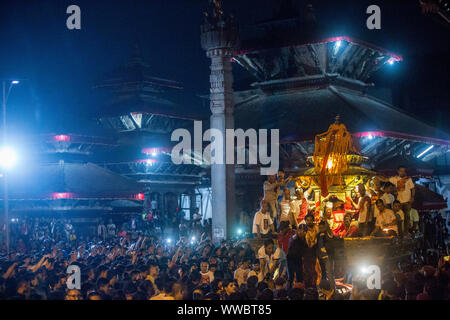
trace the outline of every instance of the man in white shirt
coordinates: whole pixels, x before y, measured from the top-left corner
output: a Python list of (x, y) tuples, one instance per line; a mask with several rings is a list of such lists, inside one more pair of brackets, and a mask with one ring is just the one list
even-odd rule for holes
[(69, 219), (65, 225), (65, 229), (64, 230), (66, 234), (67, 239), (69, 239), (69, 237), (72, 232), (73, 226), (70, 219)]
[(376, 202), (376, 206), (378, 207), (379, 211), (376, 222), (375, 229), (371, 235), (376, 236), (397, 236), (398, 232), (397, 220), (393, 211), (389, 209), (384, 206), (384, 202), (379, 198)]
[(277, 245), (275, 248), (273, 241), (270, 239), (266, 239), (263, 246), (258, 250), (258, 259), (260, 260), (261, 270), (264, 279), (268, 274), (272, 278), (276, 270), (279, 266), (279, 262), (281, 251)]
[(384, 188), (384, 193), (381, 197), (381, 198), (384, 202), (385, 206), (392, 209), (392, 206), (395, 199), (394, 193), (395, 187), (392, 183), (390, 183), (390, 182), (386, 184)]
[(358, 228), (362, 236), (363, 237), (367, 236), (370, 231), (368, 230), (369, 226), (369, 222), (371, 221), (370, 213), (371, 201), (370, 197), (366, 194), (366, 190), (363, 184), (358, 184), (356, 191), (358, 195), (358, 203), (356, 203), (352, 200), (354, 207), (359, 210), (358, 223)]
[(261, 209), (255, 214), (253, 222), (253, 234), (257, 235), (258, 238), (264, 237), (268, 237), (269, 231), (272, 231), (272, 233), (276, 233), (275, 232), (273, 224), (273, 221), (268, 211), (268, 203), (266, 200), (262, 200), (261, 203)]
[(303, 191), (300, 187), (295, 189), (295, 195), (291, 198), (294, 198), (290, 201), (292, 202), (292, 206), (293, 214), (296, 220), (298, 226), (299, 223), (305, 224), (304, 219), (306, 217), (308, 210), (309, 205), (308, 200), (310, 193), (312, 189), (310, 188), (307, 190), (303, 192)]
[(105, 227), (107, 227), (108, 237), (111, 238), (112, 238), (116, 236), (116, 226), (113, 222), (112, 219), (109, 219), (109, 222), (107, 226)]
[(204, 284), (210, 284), (214, 279), (214, 274), (209, 269), (209, 264), (207, 261), (203, 261), (200, 263), (200, 267), (201, 283)]
[(409, 227), (412, 233), (413, 232), (417, 232), (419, 229), (419, 215), (417, 210), (413, 208), (411, 208), (410, 213), (410, 222)]
[[(401, 202), (402, 210), (405, 215), (405, 225), (409, 226), (410, 222), (409, 221), (411, 206), (414, 201), (415, 193), (415, 189), (414, 184), (411, 178), (407, 176), (406, 172), (406, 168), (403, 166), (398, 166), (398, 175), (389, 179), (389, 181), (396, 187), (397, 191), (397, 200)], [(405, 234), (408, 234), (408, 230), (405, 230)]]
[(97, 233), (100, 240), (105, 241), (106, 239), (107, 234), (107, 230), (105, 225), (102, 220), (102, 222), (98, 225), (98, 231)]
[(248, 276), (251, 270), (250, 271), (249, 264), (249, 260), (245, 259), (243, 260), (242, 260), (240, 265), (239, 268), (236, 269), (234, 273), (234, 278), (237, 282), (239, 287), (243, 284), (246, 284)]
[[(381, 197), (378, 197), (383, 200), (385, 206), (392, 209), (392, 206), (395, 199), (394, 193), (395, 187), (392, 183), (388, 182), (387, 182), (383, 189), (384, 192)], [(378, 214), (378, 209), (376, 205), (375, 205), (373, 209), (374, 209), (374, 218), (376, 221), (376, 218)]]
[(277, 214), (278, 208), (277, 204), (278, 192), (280, 185), (277, 181), (275, 175), (269, 175), (267, 180), (264, 183), (264, 200), (266, 200), (268, 204), (271, 211), (272, 217), (274, 219), (276, 218)]
[(260, 264), (259, 262), (252, 264), (252, 269), (248, 274), (247, 278), (250, 278), (252, 276), (256, 276), (258, 278), (258, 282), (262, 282), (264, 280), (263, 278), (263, 274), (261, 272), (260, 268)]

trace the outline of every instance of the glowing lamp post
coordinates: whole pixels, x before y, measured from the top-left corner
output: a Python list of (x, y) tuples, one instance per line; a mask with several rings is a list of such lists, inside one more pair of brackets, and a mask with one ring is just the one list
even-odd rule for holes
[[(6, 107), (8, 98), (10, 93), (13, 86), (19, 84), (18, 80), (9, 81), (3, 80), (2, 83), (2, 107), (3, 143), (4, 147), (0, 151), (0, 165), (3, 169), (4, 193), (4, 213), (6, 229), (6, 242), (7, 252), (9, 255), (10, 248), (9, 225), (8, 202), (8, 189), (7, 170), (12, 167), (15, 163), (17, 159), (16, 154), (13, 149), (6, 147), (7, 141), (6, 118)], [(9, 88), (6, 91), (7, 84), (9, 84)]]

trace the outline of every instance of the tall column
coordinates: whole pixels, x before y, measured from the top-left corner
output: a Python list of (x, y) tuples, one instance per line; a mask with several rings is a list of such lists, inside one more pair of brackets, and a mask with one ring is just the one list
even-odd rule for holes
[(224, 14), (221, 8), (218, 0), (210, 1), (213, 5), (210, 12), (205, 13), (206, 19), (205, 23), (201, 27), (201, 39), (202, 47), (206, 52), (207, 57), (211, 59), (210, 90), (210, 107), (212, 114), (210, 120), (210, 128), (219, 130), (223, 135), (224, 139), (223, 152), (223, 158), (220, 164), (211, 164), (212, 212), (212, 227), (213, 241), (218, 242), (232, 235), (235, 218), (235, 188), (234, 165), (226, 164), (225, 159), (226, 155), (225, 150), (225, 130), (234, 128), (233, 108), (234, 109), (232, 84), (233, 80), (232, 73), (231, 61), (237, 42), (237, 28), (232, 18)]

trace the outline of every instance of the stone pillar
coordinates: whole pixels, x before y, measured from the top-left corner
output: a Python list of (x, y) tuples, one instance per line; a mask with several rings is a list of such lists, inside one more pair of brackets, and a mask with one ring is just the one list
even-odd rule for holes
[(225, 161), (225, 130), (234, 128), (233, 108), (234, 109), (232, 84), (233, 80), (232, 75), (231, 59), (237, 44), (237, 28), (233, 21), (232, 17), (225, 15), (220, 7), (220, 3), (217, 1), (212, 1), (213, 5), (211, 12), (205, 13), (206, 19), (205, 23), (201, 26), (201, 39), (202, 47), (206, 52), (207, 57), (211, 59), (210, 90), (210, 107), (212, 114), (210, 120), (210, 128), (218, 129), (223, 135), (224, 140), (222, 164), (211, 164), (212, 215), (212, 228), (213, 242), (217, 243), (233, 234), (233, 228), (235, 224), (235, 181), (234, 165), (227, 165)]
[(190, 220), (194, 219), (193, 218), (194, 212), (195, 212), (197, 208), (196, 207), (196, 197), (195, 190), (191, 190), (189, 197), (190, 197), (190, 215)]

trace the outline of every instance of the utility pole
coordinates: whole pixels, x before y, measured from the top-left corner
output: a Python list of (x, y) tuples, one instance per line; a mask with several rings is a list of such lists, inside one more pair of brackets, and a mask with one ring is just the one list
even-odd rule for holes
[[(6, 245), (8, 257), (10, 250), (10, 244), (9, 223), (9, 215), (8, 208), (9, 210), (8, 199), (8, 187), (7, 170), (3, 170), (4, 194), (4, 214), (6, 233)], [(6, 128), (6, 82), (4, 79), (2, 82), (2, 122), (3, 146), (6, 146), (7, 141), (6, 134), (7, 133)]]

